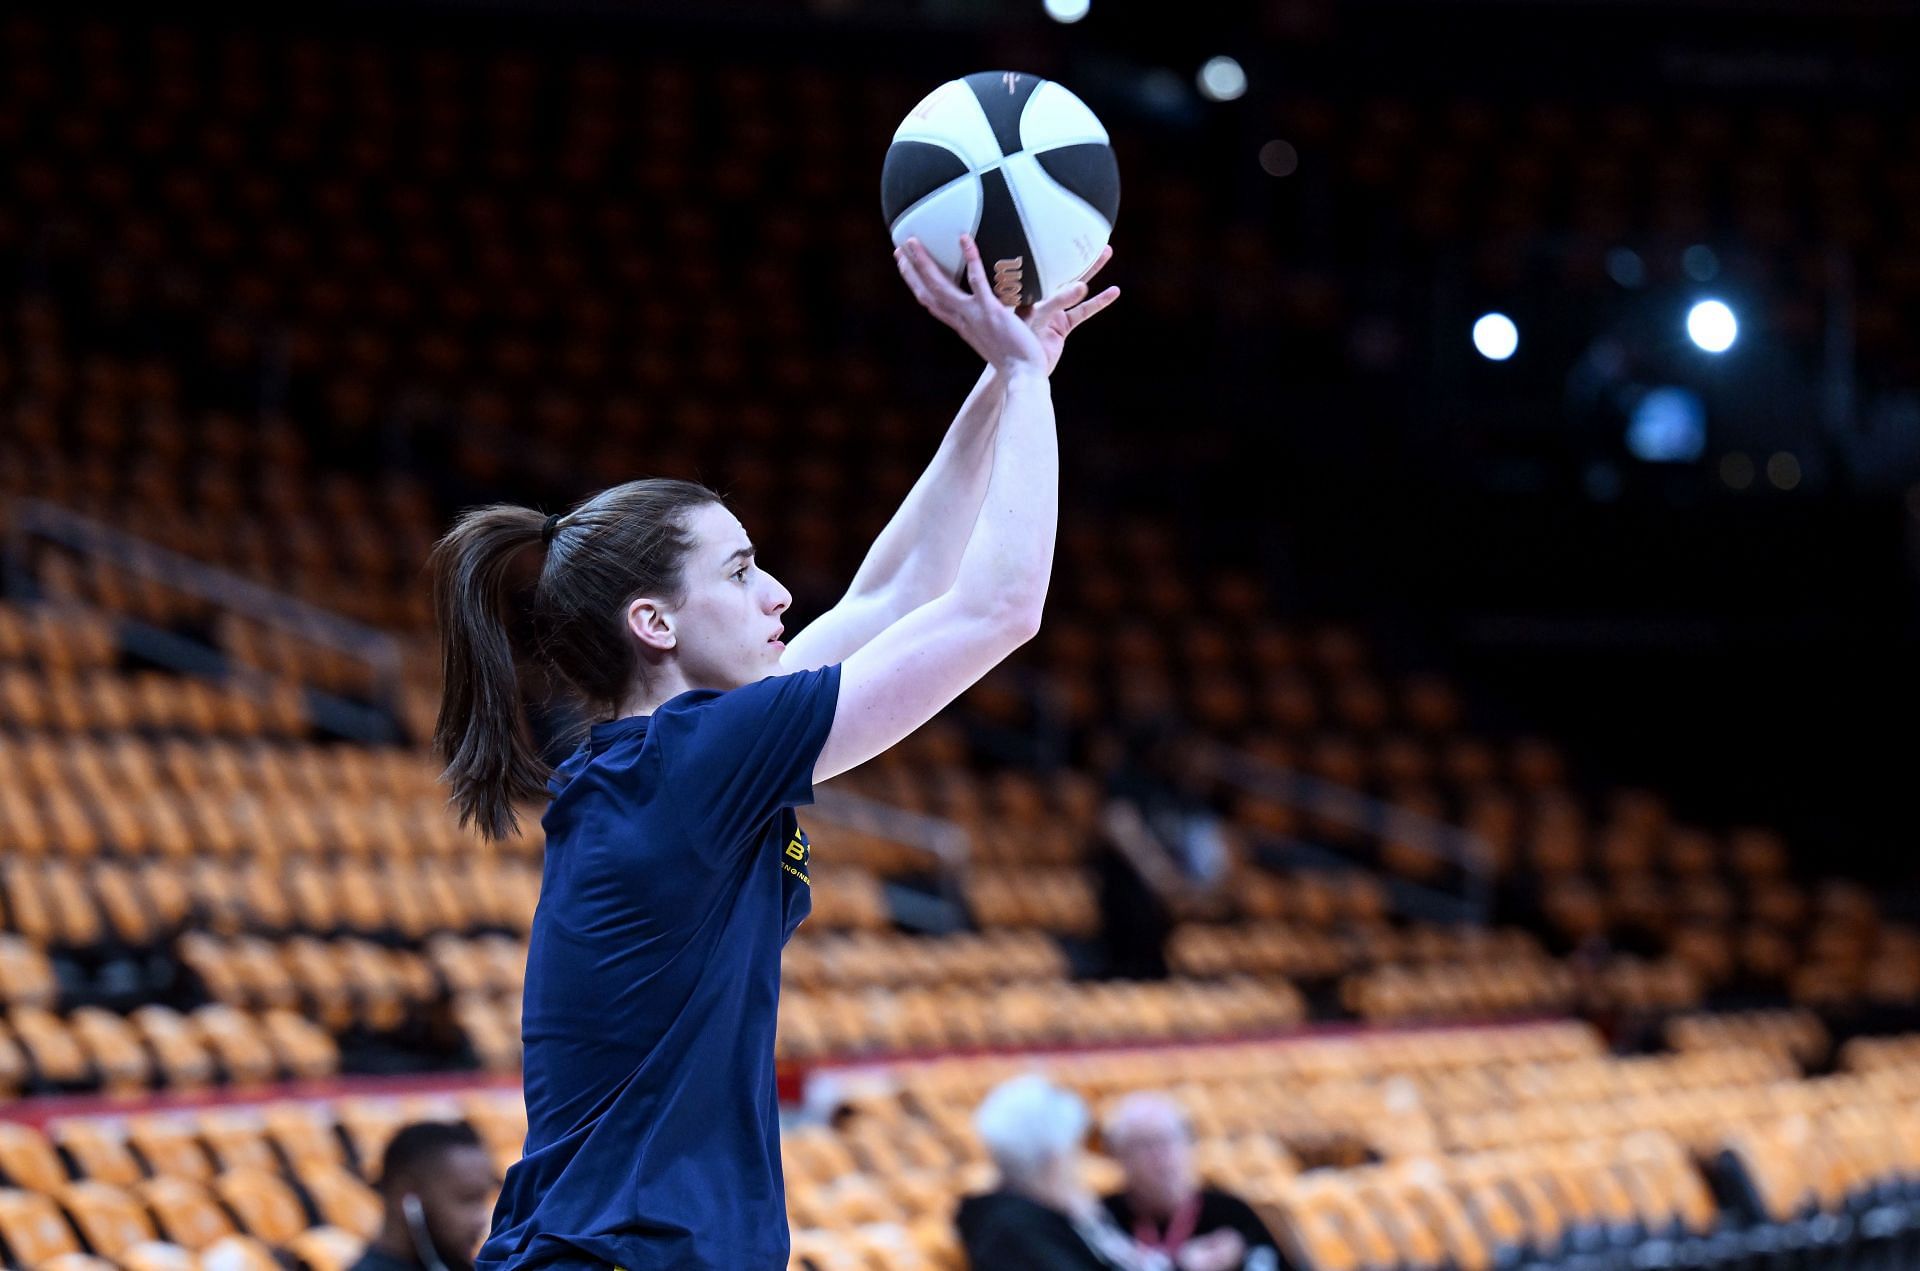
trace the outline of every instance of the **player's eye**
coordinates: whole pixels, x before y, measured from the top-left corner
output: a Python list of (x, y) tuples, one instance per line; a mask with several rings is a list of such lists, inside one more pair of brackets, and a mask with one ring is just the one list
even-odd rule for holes
[(744, 582), (749, 567), (743, 565), (731, 576), (734, 580)]

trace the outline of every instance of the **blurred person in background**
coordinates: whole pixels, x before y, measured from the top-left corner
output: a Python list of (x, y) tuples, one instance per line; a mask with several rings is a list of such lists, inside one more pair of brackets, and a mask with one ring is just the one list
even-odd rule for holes
[(1170, 1097), (1144, 1091), (1124, 1098), (1115, 1105), (1103, 1124), (1103, 1139), (1125, 1172), (1125, 1189), (1104, 1200), (1112, 1220), (1142, 1247), (1165, 1255), (1181, 1271), (1271, 1271), (1283, 1265), (1275, 1239), (1250, 1205), (1228, 1192), (1202, 1187), (1193, 1159), (1192, 1135), (1182, 1110)]
[(955, 1222), (971, 1267), (978, 1271), (1163, 1271), (1172, 1264), (1142, 1250), (1111, 1220), (1083, 1179), (1082, 1144), (1090, 1119), (1081, 1098), (1035, 1074), (1006, 1080), (989, 1093), (974, 1116), (976, 1129), (1001, 1175), (997, 1190), (962, 1200)]
[(1208, 800), (1209, 783), (1190, 732), (1171, 714), (1161, 711), (1144, 715), (1121, 734), (1104, 739), (1102, 765), (1108, 769), (1108, 798), (1098, 827), (1086, 853), (1097, 878), (1106, 974), (1131, 979), (1164, 979), (1168, 974), (1164, 945), (1178, 921), (1225, 918), (1231, 908), (1227, 885), (1233, 873), (1233, 851), (1221, 819)]
[(384, 1209), (380, 1229), (351, 1271), (472, 1271), (476, 1252), (487, 1235), (498, 1184), (491, 1157), (473, 1128), (462, 1122), (416, 1122), (401, 1129), (389, 1143), (383, 1155), (378, 1186)]

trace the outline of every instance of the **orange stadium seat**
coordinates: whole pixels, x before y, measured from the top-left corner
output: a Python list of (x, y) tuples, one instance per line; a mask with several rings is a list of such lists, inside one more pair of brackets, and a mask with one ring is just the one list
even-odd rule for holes
[(170, 1087), (179, 1090), (191, 1090), (206, 1086), (214, 1078), (214, 1061), (198, 1034), (186, 1018), (170, 1008), (157, 1005), (148, 1005), (136, 1009), (129, 1016), (130, 1021), (154, 1056)]
[(369, 1238), (377, 1231), (383, 1210), (378, 1194), (356, 1174), (339, 1164), (302, 1163), (294, 1174), (311, 1199), (322, 1220), (329, 1226), (362, 1238)]
[(266, 1134), (285, 1161), (297, 1169), (310, 1165), (321, 1166), (343, 1164), (346, 1158), (343, 1144), (334, 1131), (333, 1118), (327, 1109), (311, 1103), (284, 1102), (266, 1105), (261, 1111)]
[(270, 1172), (278, 1169), (278, 1158), (267, 1137), (265, 1122), (256, 1109), (242, 1108), (214, 1108), (201, 1111), (194, 1116), (194, 1126), (198, 1139), (220, 1172), (253, 1170)]
[(233, 1007), (220, 1004), (210, 1004), (194, 1009), (189, 1018), (210, 1051), (216, 1058), (232, 1084), (239, 1086), (258, 1085), (273, 1080), (277, 1070), (274, 1054), (252, 1017)]
[(123, 1017), (100, 1009), (83, 1007), (75, 1010), (69, 1018), (69, 1026), (99, 1075), (101, 1088), (108, 1093), (135, 1093), (147, 1087), (153, 1074), (152, 1063), (140, 1042), (137, 1031)]
[(236, 1234), (232, 1221), (203, 1184), (181, 1176), (163, 1175), (136, 1184), (132, 1191), (143, 1203), (166, 1240), (202, 1254), (218, 1239)]
[(130, 1118), (127, 1123), (127, 1142), (156, 1180), (166, 1178), (200, 1181), (209, 1180), (215, 1172), (213, 1163), (196, 1138), (190, 1124), (181, 1115), (145, 1114)]
[(67, 1181), (67, 1172), (55, 1149), (40, 1132), (24, 1125), (0, 1121), (0, 1181), (13, 1187), (39, 1192), (51, 1192)]
[(261, 1034), (279, 1070), (294, 1079), (312, 1080), (334, 1075), (340, 1068), (339, 1046), (322, 1028), (294, 1011), (283, 1009), (267, 1009), (258, 1016)]
[(73, 1164), (74, 1173), (80, 1179), (121, 1187), (129, 1186), (144, 1176), (144, 1170), (130, 1149), (123, 1131), (116, 1123), (96, 1118), (77, 1117), (55, 1120), (48, 1125), (48, 1132), (51, 1139)]
[(270, 1168), (229, 1168), (215, 1178), (213, 1189), (228, 1210), (237, 1217), (244, 1232), (271, 1246), (282, 1245), (308, 1227), (306, 1213), (298, 1197)]
[(8, 1188), (0, 1188), (0, 1249), (10, 1265), (33, 1269), (61, 1255), (82, 1253), (73, 1231), (52, 1199), (45, 1195)]
[(115, 1264), (109, 1261), (86, 1254), (69, 1253), (55, 1256), (38, 1264), (38, 1271), (116, 1271)]
[(259, 1241), (243, 1235), (236, 1234), (220, 1237), (199, 1252), (199, 1260), (204, 1271), (284, 1271), (283, 1265), (268, 1247)]
[(57, 1197), (91, 1252), (119, 1262), (136, 1246), (159, 1240), (152, 1221), (139, 1202), (123, 1189), (102, 1182), (82, 1181), (58, 1190)]
[(285, 1251), (303, 1271), (346, 1271), (358, 1260), (365, 1248), (366, 1240), (334, 1227), (317, 1227), (303, 1232), (285, 1244)]
[(93, 1075), (92, 1065), (74, 1033), (64, 1021), (49, 1011), (36, 1007), (16, 1006), (8, 1017), (14, 1033), (34, 1070), (43, 1082), (64, 1086), (80, 1086), (88, 1083)]

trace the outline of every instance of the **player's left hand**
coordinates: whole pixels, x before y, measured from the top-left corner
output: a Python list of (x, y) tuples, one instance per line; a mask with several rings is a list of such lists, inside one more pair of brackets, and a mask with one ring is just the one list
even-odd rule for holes
[(1110, 286), (1098, 294), (1079, 300), (1085, 293), (1085, 286), (1113, 256), (1111, 245), (1104, 247), (1090, 267), (1072, 284), (1037, 304), (1019, 311), (1038, 338), (1046, 354), (1046, 368), (1049, 375), (1059, 362), (1067, 336), (1078, 326), (1113, 303), (1121, 295), (1118, 286)]

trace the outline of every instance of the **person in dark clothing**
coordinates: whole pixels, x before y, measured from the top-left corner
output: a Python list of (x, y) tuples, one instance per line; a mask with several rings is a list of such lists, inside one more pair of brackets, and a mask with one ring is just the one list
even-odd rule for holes
[(1154, 1271), (1167, 1263), (1146, 1257), (1109, 1218), (1081, 1179), (1081, 1142), (1089, 1122), (1085, 1106), (1074, 1093), (1054, 1086), (1035, 1074), (1006, 1081), (989, 1094), (976, 1115), (975, 1125), (1001, 1173), (1001, 1186), (993, 1192), (964, 1199), (956, 1213), (956, 1228), (974, 1271)]
[(1126, 1189), (1105, 1199), (1104, 1206), (1116, 1225), (1145, 1250), (1162, 1254), (1180, 1271), (1271, 1271), (1284, 1265), (1276, 1240), (1250, 1205), (1227, 1191), (1202, 1187), (1193, 1163), (1191, 1134), (1182, 1111), (1170, 1098), (1152, 1093), (1138, 1093), (1119, 1101), (1102, 1126), (1105, 1143), (1125, 1171)]
[(419, 1122), (404, 1127), (390, 1141), (383, 1156), (378, 1186), (384, 1209), (382, 1226), (351, 1271), (472, 1271), (474, 1255), (487, 1234), (499, 1181), (490, 1155), (472, 1127), (462, 1122)]

